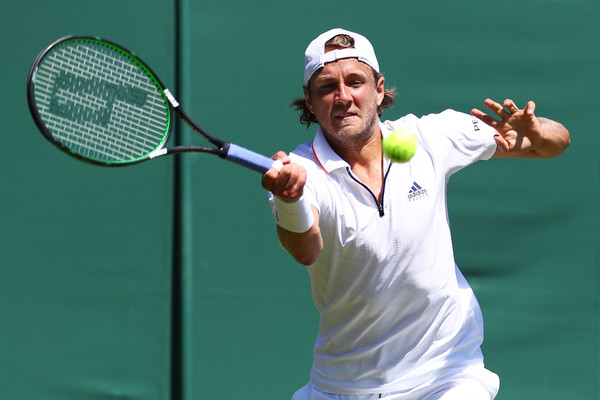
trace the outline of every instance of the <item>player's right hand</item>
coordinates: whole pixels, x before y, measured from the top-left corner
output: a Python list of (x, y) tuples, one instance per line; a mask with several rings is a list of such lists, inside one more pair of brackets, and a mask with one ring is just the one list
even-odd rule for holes
[(262, 176), (262, 187), (285, 201), (292, 202), (297, 200), (302, 196), (307, 175), (305, 169), (298, 164), (292, 163), (288, 155), (282, 151), (278, 151), (272, 158), (275, 160), (279, 160), (284, 164), (280, 171), (275, 168), (270, 169)]

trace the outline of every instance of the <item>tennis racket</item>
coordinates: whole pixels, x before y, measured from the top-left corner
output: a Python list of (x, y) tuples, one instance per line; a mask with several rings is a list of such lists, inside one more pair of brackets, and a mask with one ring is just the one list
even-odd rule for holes
[[(219, 139), (209, 134), (186, 115), (175, 98), (146, 64), (130, 51), (112, 42), (89, 36), (69, 36), (60, 39), (47, 46), (36, 58), (29, 74), (27, 91), (30, 111), (39, 129), (46, 138), (64, 152), (80, 160), (103, 166), (121, 166), (135, 164), (161, 156), (186, 152), (197, 152), (213, 154), (261, 173), (265, 172), (272, 167), (281, 168), (281, 163), (242, 147)], [(166, 147), (174, 122), (173, 113), (194, 130), (214, 146), (182, 146)]]

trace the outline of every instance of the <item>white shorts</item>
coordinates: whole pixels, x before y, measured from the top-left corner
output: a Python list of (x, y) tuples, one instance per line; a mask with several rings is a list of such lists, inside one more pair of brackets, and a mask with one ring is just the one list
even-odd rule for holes
[(499, 386), (499, 379), (497, 375), (485, 369), (480, 369), (475, 376), (471, 374), (473, 371), (466, 372), (445, 383), (430, 385), (417, 388), (408, 392), (371, 394), (334, 394), (321, 392), (310, 383), (301, 388), (293, 395), (292, 400), (468, 400), (493, 400), (498, 392)]

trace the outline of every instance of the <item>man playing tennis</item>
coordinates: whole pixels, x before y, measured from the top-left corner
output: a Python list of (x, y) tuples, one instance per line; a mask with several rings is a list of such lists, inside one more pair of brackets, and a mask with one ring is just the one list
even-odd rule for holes
[[(497, 157), (554, 157), (562, 153), (570, 141), (568, 132), (560, 123), (535, 116), (535, 103), (529, 102), (522, 110), (510, 99), (501, 104), (486, 99), (485, 104), (497, 118), (475, 109), (469, 115), (451, 110), (418, 118), (411, 114), (394, 121), (380, 121), (381, 111), (393, 103), (393, 92), (386, 89), (372, 45), (362, 35), (335, 28), (319, 36), (305, 49), (304, 98), (296, 103), (303, 111), (301, 119), (305, 124), (318, 123), (319, 129), (313, 141), (301, 145), (288, 155), (279, 151), (274, 157), (285, 164), (280, 172), (273, 168), (263, 175), (263, 187), (268, 190), (277, 221), (277, 232), (281, 245), (300, 263), (306, 265), (310, 276), (314, 301), (320, 313), (320, 322), (309, 383), (294, 394), (293, 400), (485, 400), (494, 399), (499, 387), (499, 378), (484, 367), (480, 346), (483, 340), (483, 324), (480, 308), (471, 289), (455, 264), (446, 207), (446, 182), (452, 174), (476, 161)], [(417, 135), (419, 149), (408, 163), (391, 163), (382, 153), (381, 141), (394, 129), (403, 129)]]

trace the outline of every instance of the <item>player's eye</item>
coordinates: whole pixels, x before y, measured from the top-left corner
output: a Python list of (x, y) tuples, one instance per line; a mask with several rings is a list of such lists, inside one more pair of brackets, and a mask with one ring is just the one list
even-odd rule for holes
[(333, 83), (325, 83), (321, 85), (319, 85), (318, 90), (322, 93), (328, 93), (334, 91), (337, 87), (337, 85)]

